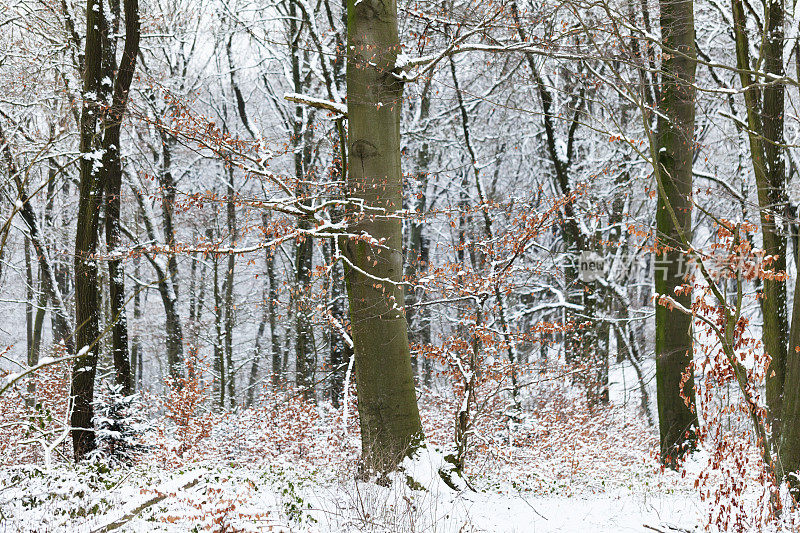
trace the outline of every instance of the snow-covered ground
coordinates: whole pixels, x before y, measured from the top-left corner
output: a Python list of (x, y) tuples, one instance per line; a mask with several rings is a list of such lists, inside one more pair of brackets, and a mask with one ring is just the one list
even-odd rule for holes
[(272, 465), (253, 469), (206, 465), (161, 472), (153, 465), (104, 471), (99, 465), (75, 467), (63, 465), (48, 473), (31, 467), (4, 470), (0, 504), (3, 531), (77, 532), (110, 531), (290, 531), (351, 532), (364, 531), (407, 532), (425, 531), (448, 532), (481, 531), (514, 532), (557, 532), (692, 531), (699, 524), (702, 507), (691, 492), (660, 487), (656, 490), (618, 489), (596, 494), (540, 496), (510, 489), (490, 491), (412, 490), (400, 481), (388, 487), (344, 478), (337, 481), (317, 481), (314, 475)]
[[(469, 486), (455, 491), (442, 483), (437, 473), (444, 450), (452, 444), (457, 395), (421, 391), (420, 403), (428, 447), (403, 464), (404, 474), (397, 474), (388, 486), (356, 479), (360, 443), (354, 405), (336, 409), (325, 403), (308, 404), (290, 391), (266, 394), (252, 407), (231, 412), (211, 410), (204, 389), (187, 386), (168, 397), (143, 397), (140, 448), (126, 464), (101, 458), (75, 465), (69, 459), (70, 443), (60, 423), (65, 392), (55, 379), (52, 392), (41, 386), (40, 396), (59, 399), (34, 416), (11, 396), (0, 397), (0, 532), (200, 531), (417, 532), (665, 532), (702, 531), (707, 524), (729, 524), (712, 530), (734, 530), (733, 515), (749, 531), (765, 531), (753, 514), (764, 508), (758, 470), (742, 481), (743, 493), (730, 492), (724, 482), (733, 470), (707, 469), (712, 453), (698, 452), (681, 472), (662, 471), (657, 462), (657, 433), (645, 420), (635, 390), (624, 395), (614, 388), (633, 377), (612, 372), (612, 403), (589, 410), (566, 381), (542, 379), (535, 393), (525, 397), (525, 414), (518, 424), (498, 415), (502, 402), (474, 421), (465, 471)], [(793, 513), (785, 512), (786, 531), (792, 531)], [(405, 476), (424, 486), (424, 490), (411, 490)], [(47, 413), (46, 423), (37, 427), (32, 421), (43, 420), (41, 413)]]

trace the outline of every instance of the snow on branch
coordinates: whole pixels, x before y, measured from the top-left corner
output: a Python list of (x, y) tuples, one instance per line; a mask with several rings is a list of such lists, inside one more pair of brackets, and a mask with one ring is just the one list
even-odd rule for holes
[(38, 364), (26, 368), (22, 371), (4, 376), (4, 382), (0, 383), (0, 396), (13, 385), (22, 378), (30, 374), (34, 373), (43, 368), (56, 364), (73, 360), (83, 356), (88, 351), (89, 347), (84, 347), (76, 354), (56, 358), (48, 357), (42, 358)]
[(301, 94), (295, 93), (285, 93), (283, 98), (288, 101), (330, 111), (344, 117), (347, 117), (347, 105), (345, 104)]

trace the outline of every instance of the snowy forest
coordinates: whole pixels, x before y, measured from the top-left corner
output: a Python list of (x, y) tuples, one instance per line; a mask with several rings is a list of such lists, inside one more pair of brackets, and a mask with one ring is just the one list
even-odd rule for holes
[(799, 531), (800, 519), (800, 5), (777, 0), (0, 0), (0, 355), (0, 531), (610, 532)]

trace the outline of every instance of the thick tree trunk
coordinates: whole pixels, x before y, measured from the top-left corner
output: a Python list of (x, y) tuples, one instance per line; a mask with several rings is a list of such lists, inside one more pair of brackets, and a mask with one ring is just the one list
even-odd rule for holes
[[(108, 246), (115, 246), (119, 240), (119, 193), (121, 186), (121, 172), (119, 156), (120, 130), (139, 47), (138, 1), (125, 0), (126, 42), (121, 64), (116, 75), (112, 72), (115, 53), (102, 1), (87, 0), (83, 87), (83, 104), (80, 127), (80, 150), (81, 154), (78, 217), (75, 246), (75, 294), (77, 358), (74, 363), (71, 388), (71, 429), (75, 459), (81, 459), (95, 447), (92, 407), (100, 330), (99, 323), (100, 315), (97, 261), (92, 255), (97, 253), (100, 203), (106, 182), (110, 181), (109, 190), (115, 194), (109, 206)], [(124, 319), (124, 288), (119, 263), (113, 260), (110, 269), (112, 280), (111, 293), (114, 307), (118, 312), (114, 328), (115, 364), (118, 378), (127, 392), (131, 390), (130, 367), (127, 358), (127, 326)], [(106, 105), (101, 145), (96, 128)], [(119, 21), (119, 2), (111, 2), (114, 20)], [(114, 77), (112, 94), (112, 83), (100, 81), (103, 74)]]
[(98, 355), (99, 321), (98, 267), (93, 255), (97, 252), (99, 204), (103, 190), (101, 179), (101, 157), (96, 151), (99, 147), (96, 141), (98, 134), (97, 128), (106, 91), (101, 85), (103, 46), (103, 32), (106, 28), (103, 3), (98, 0), (87, 0), (86, 16), (85, 65), (83, 76), (83, 103), (80, 128), (80, 172), (79, 199), (74, 261), (75, 277), (76, 346), (79, 354), (74, 363), (71, 386), (71, 430), (75, 460), (81, 459), (96, 447), (93, 425), (94, 382)]
[[(656, 151), (656, 173), (666, 195), (659, 193), (656, 218), (658, 247), (667, 251), (659, 257), (655, 274), (656, 293), (670, 296), (687, 308), (691, 307), (691, 293), (676, 294), (675, 289), (683, 284), (686, 261), (682, 246), (691, 242), (691, 223), (692, 163), (694, 152), (694, 106), (696, 58), (692, 0), (660, 0), (663, 56)], [(698, 421), (694, 406), (692, 317), (657, 304), (655, 349), (657, 394), (662, 462), (671, 465), (694, 446)]]
[[(402, 208), (402, 177), (400, 159), (400, 119), (403, 85), (392, 73), (399, 48), (396, 1), (392, 0), (348, 0), (348, 61), (347, 68), (348, 138), (348, 190), (351, 197), (371, 209), (349, 229), (354, 234), (364, 233), (381, 242), (378, 246), (367, 240), (348, 240), (345, 247), (346, 256), (352, 264), (346, 275), (355, 358), (363, 457), (366, 468), (380, 470), (393, 469), (402, 458), (423, 437), (413, 379), (404, 306), (401, 221), (391, 215)], [(376, 214), (374, 209), (383, 210), (383, 214)]]
[[(787, 248), (786, 224), (787, 206), (784, 154), (784, 103), (785, 85), (773, 82), (764, 86), (763, 93), (751, 75), (750, 45), (746, 29), (746, 13), (741, 0), (732, 0), (732, 7), (737, 63), (746, 106), (751, 159), (757, 186), (763, 246), (766, 253), (777, 258), (771, 269), (785, 272)], [(763, 316), (762, 337), (764, 349), (772, 358), (767, 370), (766, 394), (773, 441), (777, 443), (780, 439), (784, 393), (796, 394), (800, 381), (789, 381), (787, 373), (787, 358), (796, 355), (786, 352), (789, 338), (789, 327), (786, 307), (787, 299), (785, 282), (780, 280), (763, 279), (763, 297), (760, 301)], [(784, 13), (782, 0), (769, 0), (766, 32), (763, 51), (765, 71), (779, 78), (783, 76)], [(800, 380), (800, 374), (792, 378)], [(796, 315), (800, 310), (794, 307)], [(794, 419), (789, 424), (798, 423)]]
[[(115, 382), (122, 387), (122, 395), (130, 395), (133, 391), (133, 382), (128, 347), (128, 329), (127, 316), (125, 308), (125, 293), (124, 272), (121, 260), (113, 257), (108, 263), (110, 295), (110, 317), (113, 322), (111, 350), (115, 371)], [(116, 163), (112, 165), (108, 175), (107, 188), (108, 200), (106, 214), (106, 241), (110, 254), (120, 253), (115, 249), (120, 245), (121, 171), (118, 158), (115, 157)]]

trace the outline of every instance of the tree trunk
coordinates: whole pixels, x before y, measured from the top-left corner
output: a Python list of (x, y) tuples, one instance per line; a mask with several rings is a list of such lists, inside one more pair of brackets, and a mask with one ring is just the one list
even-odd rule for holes
[[(757, 183), (761, 221), (763, 246), (766, 253), (776, 257), (771, 269), (785, 272), (787, 264), (787, 251), (786, 218), (788, 205), (785, 180), (784, 146), (784, 103), (785, 85), (781, 83), (769, 83), (764, 87), (762, 107), (764, 179)], [(767, 399), (774, 440), (780, 439), (780, 424), (786, 372), (789, 326), (786, 305), (787, 301), (786, 282), (782, 280), (763, 279), (764, 289), (761, 301), (763, 324), (762, 332), (765, 351), (771, 356), (771, 362), (767, 370)], [(764, 64), (765, 71), (779, 78), (783, 77), (784, 15), (783, 0), (770, 0), (768, 4), (769, 15), (765, 41)], [(758, 165), (757, 155), (753, 154), (753, 164)]]
[(106, 103), (104, 95), (106, 91), (101, 84), (103, 49), (102, 45), (103, 33), (106, 27), (103, 3), (98, 0), (87, 0), (83, 85), (83, 102), (80, 127), (80, 171), (79, 198), (74, 260), (75, 278), (76, 345), (78, 354), (73, 367), (71, 387), (71, 430), (75, 460), (81, 459), (96, 447), (93, 426), (94, 383), (97, 361), (97, 344), (99, 336), (99, 320), (98, 267), (93, 255), (97, 252), (99, 204), (103, 192), (100, 157), (96, 151), (99, 147), (96, 141), (98, 134), (97, 128), (102, 108)]
[[(339, 408), (341, 398), (343, 397), (348, 364), (353, 356), (352, 340), (346, 341), (344, 335), (348, 334), (349, 319), (347, 309), (347, 302), (344, 267), (341, 263), (337, 262), (332, 265), (329, 278), (329, 290), (328, 311), (333, 319), (329, 321), (329, 364), (331, 373), (329, 382), (328, 395), (333, 407)], [(334, 178), (342, 184), (339, 190), (344, 195), (347, 169), (346, 136), (343, 123), (340, 119), (337, 123), (338, 135), (336, 139), (336, 145), (338, 156), (335, 160), (334, 165), (335, 170)], [(334, 248), (344, 240), (333, 238), (323, 246), (326, 262), (331, 263)], [(334, 207), (331, 216), (332, 223), (341, 223), (344, 217), (344, 209), (340, 207)], [(344, 66), (344, 57), (341, 57), (341, 66)], [(345, 38), (337, 35), (337, 40)], [(343, 42), (341, 52), (345, 52)], [(346, 15), (346, 6), (342, 15)]]
[[(35, 295), (32, 263), (30, 255), (30, 238), (26, 235), (24, 239), (24, 255), (26, 278), (26, 299), (25, 303), (27, 352), (27, 366), (32, 367), (38, 363), (39, 353), (39, 341), (35, 326), (35, 321), (39, 315), (38, 309), (42, 309), (39, 304), (35, 315), (33, 302)], [(29, 379), (27, 389), (26, 405), (31, 408), (35, 403), (35, 380)], [(37, 305), (41, 301), (41, 297), (36, 297)]]
[[(229, 407), (233, 408), (236, 400), (235, 393), (235, 381), (233, 359), (233, 334), (235, 314), (234, 287), (235, 254), (228, 254), (226, 274), (224, 284), (225, 291), (224, 332), (224, 349), (226, 361), (227, 374), (226, 381)], [(227, 213), (227, 224), (229, 237), (231, 241), (231, 247), (235, 247), (236, 241), (238, 237), (236, 223), (234, 176), (233, 168), (229, 168), (227, 190), (228, 199), (226, 203)]]
[[(340, 402), (344, 392), (344, 385), (347, 365), (352, 355), (352, 349), (343, 337), (342, 333), (333, 326), (330, 331), (330, 357), (329, 364), (331, 373), (329, 391), (329, 397), (332, 404), (336, 408), (340, 407)], [(331, 275), (330, 311), (334, 320), (346, 330), (348, 322), (347, 317), (346, 298), (342, 266), (337, 264), (332, 268)]]
[[(312, 289), (311, 277), (313, 266), (313, 240), (305, 236), (299, 236), (295, 251), (295, 269), (296, 339), (295, 344), (296, 386), (306, 400), (313, 400), (315, 396), (314, 386), (315, 348), (311, 316), (313, 305), (310, 293)], [(306, 198), (309, 188), (304, 184), (310, 180), (311, 146), (313, 128), (309, 127), (312, 119), (309, 113), (300, 105), (296, 105), (292, 119), (292, 140), (297, 194), (304, 206), (310, 205)], [(289, 7), (289, 27), (292, 38), (290, 45), (292, 84), (296, 93), (302, 93), (305, 86), (301, 77), (300, 64), (301, 47), (296, 36), (298, 29), (297, 0), (291, 0)], [(314, 220), (309, 217), (301, 216), (298, 221), (299, 228), (306, 231), (312, 229)]]
[(184, 373), (183, 337), (182, 326), (177, 306), (177, 299), (174, 289), (174, 285), (167, 280), (160, 278), (161, 280), (158, 285), (166, 315), (165, 322), (167, 359), (170, 377), (174, 379), (181, 377)]
[[(165, 329), (166, 337), (165, 342), (169, 376), (173, 379), (183, 376), (183, 332), (181, 320), (178, 311), (177, 293), (175, 291), (176, 284), (168, 278), (171, 277), (168, 264), (159, 257), (149, 254), (145, 254), (148, 260), (155, 270), (159, 293), (161, 297), (165, 313)], [(143, 196), (142, 192), (132, 187), (143, 218), (148, 239), (154, 242), (158, 242), (153, 214)]]
[(30, 240), (27, 235), (24, 238), (23, 250), (24, 254), (25, 276), (25, 290), (26, 296), (25, 301), (26, 343), (28, 358), (29, 360), (33, 351), (33, 341), (34, 311), (33, 305), (34, 295), (33, 284), (34, 284), (30, 253)]
[(121, 199), (122, 169), (120, 155), (120, 141), (121, 125), (127, 105), (128, 95), (133, 78), (137, 56), (139, 52), (140, 30), (138, 7), (138, 0), (126, 0), (124, 4), (125, 16), (125, 44), (120, 64), (115, 77), (111, 107), (104, 122), (105, 131), (103, 141), (104, 155), (102, 172), (106, 188), (107, 201), (106, 208), (106, 242), (109, 253), (113, 258), (108, 262), (112, 327), (112, 354), (115, 370), (115, 382), (122, 387), (122, 395), (130, 395), (133, 391), (133, 383), (128, 348), (128, 327), (125, 306), (125, 295), (124, 272), (121, 261), (117, 257), (121, 231)]
[(215, 333), (214, 342), (214, 373), (216, 377), (214, 391), (217, 396), (220, 410), (225, 407), (226, 382), (224, 351), (222, 299), (220, 292), (219, 279), (219, 257), (215, 255), (213, 268)]
[[(135, 327), (131, 343), (131, 355), (132, 379), (135, 390), (141, 390), (143, 379), (142, 372), (143, 364), (142, 360), (143, 356), (139, 331)], [(140, 287), (136, 287), (133, 298), (133, 314), (134, 324), (138, 324), (138, 322), (141, 317), (141, 293), (143, 289)], [(134, 257), (134, 276), (137, 280), (140, 279), (139, 269), (140, 257)]]
[[(675, 288), (682, 285), (686, 262), (682, 247), (691, 243), (691, 222), (692, 164), (694, 152), (694, 106), (696, 58), (692, 0), (661, 0), (662, 47), (664, 51), (656, 142), (656, 169), (664, 194), (659, 193), (656, 218), (657, 244), (660, 249), (668, 248), (661, 258), (661, 268), (655, 269), (655, 291), (673, 298), (687, 308), (691, 307), (691, 293), (675, 294)], [(694, 447), (698, 422), (694, 406), (692, 317), (656, 304), (656, 333), (655, 346), (657, 395), (662, 463), (672, 465), (689, 450)], [(672, 217), (671, 210), (675, 214), (677, 225)], [(684, 375), (688, 371), (688, 379), (684, 380)], [(690, 399), (687, 405), (684, 395)]]
[[(176, 190), (176, 182), (171, 170), (172, 148), (175, 142), (168, 134), (162, 133), (162, 168), (159, 174), (159, 179), (162, 190), (162, 199), (163, 235), (165, 243), (169, 246), (173, 246), (175, 242), (174, 217), (174, 210), (177, 197)], [(175, 254), (170, 254), (167, 259), (167, 268), (173, 291), (177, 297), (179, 290), (179, 280), (178, 275), (177, 260)]]
[(253, 360), (251, 366), (246, 395), (246, 406), (251, 406), (254, 399), (254, 390), (257, 382), (259, 371), (259, 365), (263, 352), (263, 345), (262, 341), (268, 320), (268, 309), (266, 303), (267, 291), (264, 289), (262, 300), (263, 309), (256, 336)]
[[(418, 279), (421, 272), (427, 269), (429, 250), (428, 238), (423, 233), (424, 225), (421, 218), (427, 207), (427, 188), (429, 176), (430, 156), (430, 146), (426, 135), (416, 156), (416, 190), (407, 196), (411, 210), (418, 214), (409, 218), (407, 238), (407, 256), (405, 260), (405, 277), (409, 279)], [(410, 343), (422, 346), (430, 344), (430, 327), (427, 307), (423, 306), (420, 313), (415, 306), (422, 301), (425, 295), (424, 289), (414, 289), (406, 290), (405, 301)], [(413, 358), (414, 373), (426, 386), (430, 386), (431, 376), (431, 362), (422, 354), (424, 350), (419, 350)], [(421, 127), (428, 122), (430, 108), (430, 83), (425, 84), (419, 102), (418, 122)]]
[[(345, 252), (350, 263), (346, 275), (353, 341), (355, 346), (356, 379), (364, 465), (368, 469), (385, 470), (394, 468), (422, 437), (421, 421), (417, 405), (411, 364), (406, 321), (403, 311), (404, 293), (402, 286), (402, 229), (400, 219), (389, 216), (402, 208), (402, 177), (400, 161), (400, 120), (403, 86), (392, 74), (399, 49), (396, 2), (392, 0), (348, 0), (348, 47), (347, 82), (349, 163), (347, 180), (349, 195), (371, 209), (370, 213), (352, 224), (351, 233), (369, 235), (383, 244), (377, 246), (364, 239), (346, 241)], [(374, 209), (384, 210), (384, 214), (376, 215)]]
[[(787, 475), (800, 472), (800, 387), (794, 385), (786, 388), (783, 406), (782, 426), (779, 454), (780, 462), (778, 472), (782, 477), (786, 477), (791, 489), (795, 501), (800, 501), (800, 480), (796, 475), (792, 476)], [(798, 275), (795, 282), (793, 307), (794, 311), (791, 327), (786, 372), (786, 384), (800, 384), (800, 312), (800, 275)]]
[[(313, 251), (313, 240), (302, 235), (295, 249), (295, 287), (297, 292), (294, 301), (296, 305), (296, 338), (295, 342), (296, 360), (296, 386), (306, 400), (313, 400), (315, 396), (314, 384), (315, 356), (316, 350), (312, 326), (312, 316), (313, 304), (310, 292), (312, 288), (311, 280)], [(302, 217), (299, 222), (300, 228), (306, 230), (311, 229), (310, 221)]]
[[(267, 311), (269, 319), (271, 346), (271, 360), (272, 382), (273, 388), (277, 388), (282, 381), (281, 368), (281, 355), (280, 338), (278, 332), (276, 309), (278, 294), (277, 280), (274, 269), (275, 255), (273, 249), (267, 249), (265, 258), (266, 264), (267, 278), (269, 285), (267, 301)], [(264, 225), (266, 228), (266, 213), (264, 216)]]

